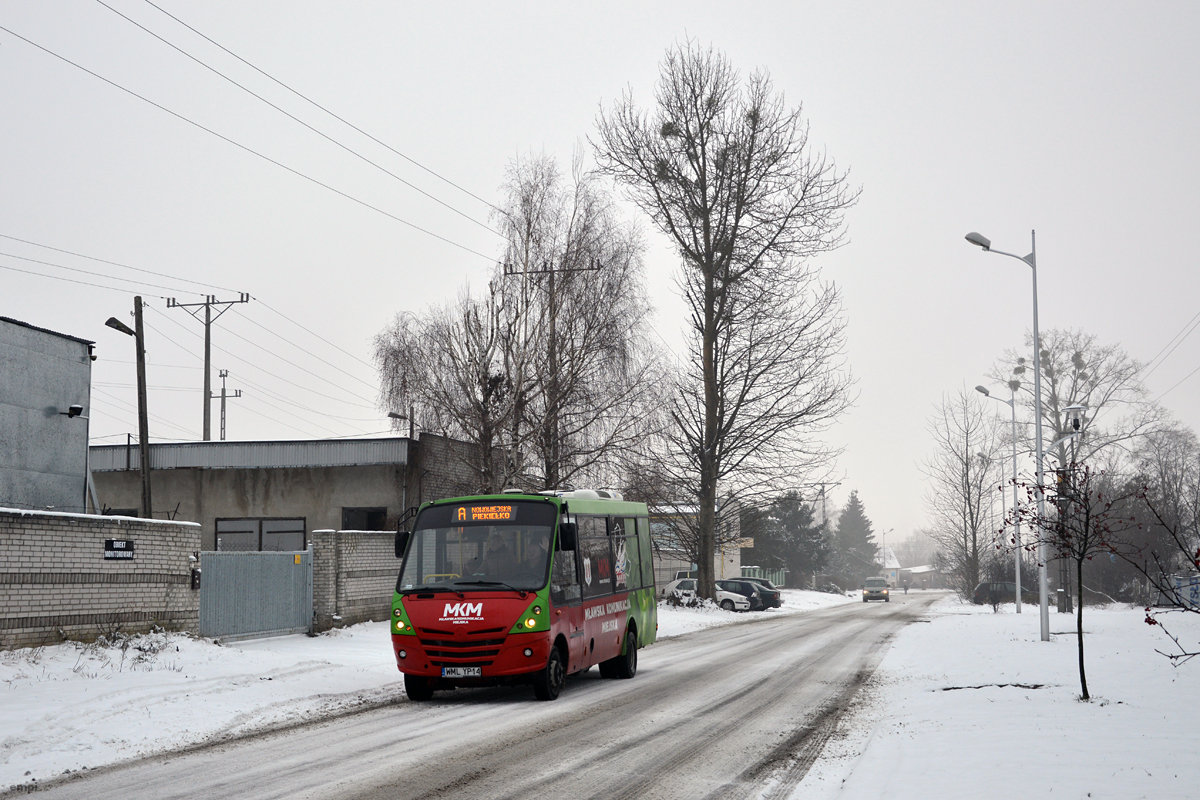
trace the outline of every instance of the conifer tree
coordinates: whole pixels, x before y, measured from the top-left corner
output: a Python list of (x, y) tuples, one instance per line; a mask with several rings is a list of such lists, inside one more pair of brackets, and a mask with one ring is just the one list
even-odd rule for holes
[(878, 551), (870, 519), (866, 516), (864, 507), (855, 490), (851, 492), (848, 502), (840, 516), (834, 540), (835, 562), (839, 572), (851, 581), (857, 582), (880, 571), (875, 559)]

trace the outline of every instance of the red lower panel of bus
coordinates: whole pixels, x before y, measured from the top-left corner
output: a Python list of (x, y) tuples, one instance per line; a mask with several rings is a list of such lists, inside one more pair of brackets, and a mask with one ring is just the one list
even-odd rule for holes
[(422, 632), (417, 635), (392, 635), (393, 647), (399, 670), (404, 673), (424, 676), (463, 679), (513, 676), (536, 671), (544, 666), (549, 655), (550, 641), (548, 632), (506, 635), (507, 631), (478, 631), (458, 636)]

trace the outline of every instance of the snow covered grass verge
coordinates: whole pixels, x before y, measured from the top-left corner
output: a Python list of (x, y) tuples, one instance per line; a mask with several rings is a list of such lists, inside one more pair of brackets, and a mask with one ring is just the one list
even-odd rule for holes
[[(1084, 608), (1085, 648), (1090, 703), (1080, 700), (1074, 615), (1050, 613), (1051, 642), (1041, 642), (1037, 607), (1026, 605), (1019, 616), (1010, 604), (1000, 613), (951, 598), (936, 604), (928, 624), (913, 624), (899, 634), (858, 703), (792, 796), (796, 798), (991, 798), (1000, 796), (1094, 798), (1193, 797), (1200, 793), (1200, 760), (1196, 760), (1187, 709), (1200, 708), (1200, 662), (1175, 667), (1154, 649), (1168, 650), (1170, 643), (1158, 629), (1144, 624), (1144, 610), (1130, 607)], [(1200, 633), (1200, 620), (1194, 615), (1173, 615), (1171, 628), (1194, 642)]]
[(660, 600), (658, 607), (658, 639), (668, 639), (708, 627), (752, 621), (765, 616), (800, 613), (852, 601), (854, 599), (841, 595), (802, 590), (785, 590), (781, 591), (782, 607), (753, 612), (735, 612), (725, 611), (709, 601), (697, 607), (672, 606)]
[(390, 648), (388, 622), (372, 622), (314, 637), (292, 636), (243, 642), (226, 646), (176, 633), (156, 633), (87, 645), (71, 642), (49, 647), (0, 652), (0, 790), (164, 751), (395, 701), (404, 695)]

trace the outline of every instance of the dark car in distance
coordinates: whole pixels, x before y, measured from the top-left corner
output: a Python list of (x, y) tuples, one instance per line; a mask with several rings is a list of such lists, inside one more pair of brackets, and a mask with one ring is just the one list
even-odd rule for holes
[[(973, 604), (983, 604), (1015, 603), (1016, 587), (1015, 582), (983, 582), (976, 586), (973, 593)], [(1021, 594), (1023, 602), (1032, 602), (1036, 600), (1035, 593), (1023, 584)]]
[(753, 583), (758, 587), (765, 606), (769, 608), (780, 608), (782, 604), (781, 591), (766, 578), (750, 577), (744, 577), (740, 580)]
[(750, 611), (762, 610), (766, 607), (761, 593), (757, 585), (744, 579), (724, 579), (716, 581), (716, 585), (722, 590), (745, 596), (750, 601)]

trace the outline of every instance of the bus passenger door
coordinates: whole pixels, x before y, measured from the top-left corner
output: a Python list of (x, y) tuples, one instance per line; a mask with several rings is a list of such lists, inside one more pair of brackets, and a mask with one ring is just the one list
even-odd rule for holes
[(569, 655), (567, 669), (569, 674), (581, 668), (585, 655), (584, 644), (585, 636), (583, 614), (581, 603), (581, 591), (576, 560), (576, 552), (557, 550), (557, 543), (551, 575), (551, 599), (555, 609), (554, 620), (560, 630), (567, 635)]

